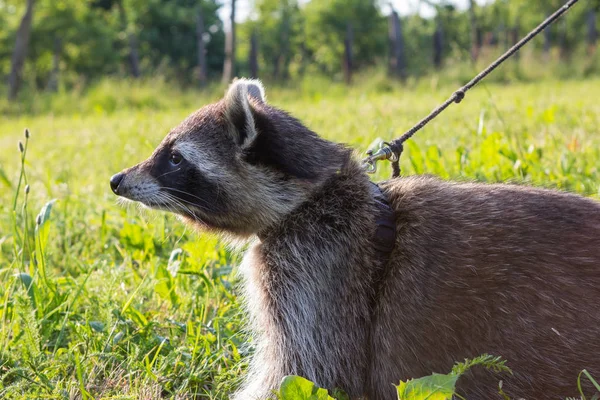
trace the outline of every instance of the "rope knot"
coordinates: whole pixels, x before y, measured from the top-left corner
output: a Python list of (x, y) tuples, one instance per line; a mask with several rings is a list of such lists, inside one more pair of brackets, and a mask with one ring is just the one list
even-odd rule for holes
[(394, 155), (391, 159), (392, 163), (392, 177), (399, 177), (401, 173), (399, 163), (399, 159), (404, 149), (402, 140), (396, 140), (389, 143), (385, 142), (383, 143), (390, 148)]
[(454, 98), (455, 96), (454, 102), (457, 104), (461, 103), (465, 96), (466, 95), (464, 89), (458, 89), (454, 94)]

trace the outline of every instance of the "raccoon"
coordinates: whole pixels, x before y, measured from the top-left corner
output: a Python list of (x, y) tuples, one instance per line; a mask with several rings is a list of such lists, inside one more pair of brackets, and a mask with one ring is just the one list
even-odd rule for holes
[(562, 192), (502, 184), (457, 183), (424, 176), (412, 176), (383, 181), (378, 186), (391, 207), (396, 231), (394, 248), (382, 270), (377, 262), (381, 258), (373, 244), (378, 209), (370, 180), (350, 149), (323, 139), (287, 113), (267, 104), (262, 83), (244, 79), (233, 82), (222, 101), (201, 108), (172, 130), (147, 160), (111, 177), (110, 184), (114, 193), (152, 208), (174, 212), (192, 226), (251, 241), (240, 268), (245, 299), (256, 346), (244, 385), (232, 397), (237, 400), (272, 398), (284, 375), (301, 375), (328, 389), (341, 388), (352, 399), (392, 400), (398, 397), (393, 384), (405, 379), (449, 371), (455, 362), (487, 353), (506, 358), (514, 373), (500, 375), (476, 370), (460, 379), (457, 392), (469, 399), (499, 398), (498, 381), (503, 380), (503, 391), (511, 397), (533, 399), (578, 396), (577, 377), (582, 368), (600, 378), (600, 206), (595, 200)]

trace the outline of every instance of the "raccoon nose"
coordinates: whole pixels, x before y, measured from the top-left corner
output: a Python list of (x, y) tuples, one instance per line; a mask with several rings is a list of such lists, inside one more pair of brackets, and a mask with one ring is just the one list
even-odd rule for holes
[(118, 189), (119, 185), (123, 179), (123, 177), (126, 175), (122, 173), (118, 173), (114, 175), (113, 175), (110, 180), (110, 184), (112, 191), (116, 194), (118, 194)]

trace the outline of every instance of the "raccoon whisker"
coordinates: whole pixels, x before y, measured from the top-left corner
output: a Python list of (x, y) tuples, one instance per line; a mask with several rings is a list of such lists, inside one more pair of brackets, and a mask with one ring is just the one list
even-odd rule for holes
[(170, 190), (184, 194), (188, 195), (202, 201), (204, 201), (204, 199), (201, 199), (201, 198), (190, 193), (182, 190), (170, 187), (161, 187), (162, 190)]
[(189, 208), (189, 206), (181, 202), (174, 198), (173, 198), (170, 200), (174, 203), (173, 204), (183, 209), (188, 212), (189, 215), (194, 216), (195, 216), (194, 212)]
[(181, 168), (178, 168), (172, 171), (169, 171), (156, 177), (155, 179), (157, 179), (166, 175), (177, 172), (181, 170)]
[(161, 195), (170, 202), (186, 208), (191, 212), (191, 210), (188, 205), (195, 206), (197, 207), (198, 205), (192, 202), (182, 199), (179, 198), (167, 192), (161, 192)]
[(176, 213), (177, 209), (170, 204), (173, 204), (178, 205), (178, 203), (172, 198), (168, 194), (159, 192), (155, 194), (155, 198), (159, 204), (163, 207), (168, 211), (174, 213)]
[(175, 213), (176, 211), (170, 204), (170, 199), (159, 192), (158, 192), (154, 194), (154, 195), (148, 202), (148, 207), (153, 207), (159, 206), (169, 212)]
[[(171, 194), (167, 192), (161, 192), (160, 194), (161, 198), (165, 200), (166, 203), (170, 203), (180, 207), (186, 211), (188, 212), (189, 216), (193, 218), (194, 220), (198, 220), (195, 214), (189, 206), (184, 203), (183, 204), (183, 200), (177, 198)], [(186, 202), (192, 205), (196, 206), (196, 205), (190, 202)]]
[[(209, 204), (206, 200), (185, 191), (170, 187), (163, 187), (160, 189), (164, 192), (167, 192), (168, 194), (179, 200), (187, 203), (194, 206), (204, 206), (202, 205), (208, 206)], [(186, 200), (175, 197), (173, 194), (168, 192), (168, 191), (172, 191), (187, 195), (192, 197), (202, 202), (201, 204), (196, 204)]]

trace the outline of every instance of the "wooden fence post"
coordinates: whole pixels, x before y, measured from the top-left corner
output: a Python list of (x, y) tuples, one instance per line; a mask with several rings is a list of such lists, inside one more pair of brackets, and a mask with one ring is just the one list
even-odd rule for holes
[(344, 76), (346, 84), (350, 84), (352, 80), (352, 72), (353, 64), (352, 66), (353, 56), (352, 52), (353, 36), (352, 26), (350, 22), (347, 23), (346, 35), (344, 42), (344, 51), (343, 64)]
[(443, 54), (443, 31), (441, 25), (438, 20), (436, 29), (433, 35), (433, 61), (435, 68), (439, 70), (442, 66)]
[(58, 91), (60, 68), (60, 55), (62, 47), (61, 39), (59, 37), (55, 37), (54, 41), (53, 62), (52, 61), (53, 66), (50, 75), (47, 86), (47, 90), (54, 92)]
[(545, 28), (543, 33), (544, 41), (544, 45), (543, 49), (544, 57), (548, 60), (550, 56), (550, 52), (551, 48), (552, 25), (551, 25), (546, 28)]
[(479, 54), (481, 46), (482, 38), (481, 30), (478, 25), (476, 16), (475, 11), (475, 0), (469, 0), (469, 11), (471, 35), (471, 59), (474, 64), (477, 61)]
[(197, 64), (198, 72), (197, 78), (199, 86), (204, 86), (207, 82), (207, 74), (208, 76), (206, 57), (204, 38), (205, 29), (202, 8), (201, 3), (198, 7), (196, 18), (196, 31), (197, 51), (198, 53), (197, 58), (198, 66)]
[(126, 33), (129, 49), (129, 58), (132, 76), (135, 78), (140, 77), (139, 58), (137, 46), (137, 39), (135, 34), (129, 26), (129, 20), (122, 0), (117, 2), (121, 24)]
[(250, 38), (249, 66), (250, 72), (250, 76), (253, 78), (258, 78), (258, 51), (257, 36), (256, 31), (253, 31)]
[[(514, 46), (520, 39), (520, 23), (518, 19), (515, 24), (511, 30), (511, 46)], [(515, 53), (513, 57), (515, 61), (517, 64), (520, 59), (520, 51), (519, 51)]]
[(406, 79), (406, 66), (404, 50), (404, 45), (401, 22), (396, 10), (392, 9), (389, 19), (389, 40), (390, 48), (389, 71), (391, 76), (399, 78), (403, 81)]
[(230, 83), (233, 78), (234, 74), (235, 52), (235, 29), (235, 20), (236, 0), (231, 0), (230, 28), (226, 35), (225, 52), (225, 59), (224, 63), (222, 79), (222, 83), (225, 84)]
[(588, 32), (588, 54), (592, 55), (595, 53), (597, 44), (598, 36), (598, 32), (596, 22), (596, 10), (592, 7), (588, 12), (587, 18)]

